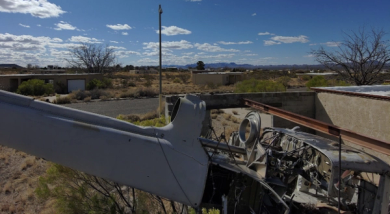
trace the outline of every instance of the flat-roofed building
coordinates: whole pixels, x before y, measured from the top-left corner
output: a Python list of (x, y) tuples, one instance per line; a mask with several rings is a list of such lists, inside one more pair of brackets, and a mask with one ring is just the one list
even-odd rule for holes
[(20, 84), (25, 81), (32, 79), (40, 79), (45, 81), (45, 83), (49, 83), (53, 84), (56, 92), (63, 93), (70, 92), (76, 90), (85, 90), (87, 84), (93, 79), (102, 79), (104, 75), (96, 73), (83, 73), (79, 74), (20, 74), (0, 75), (0, 89), (10, 91), (16, 91)]

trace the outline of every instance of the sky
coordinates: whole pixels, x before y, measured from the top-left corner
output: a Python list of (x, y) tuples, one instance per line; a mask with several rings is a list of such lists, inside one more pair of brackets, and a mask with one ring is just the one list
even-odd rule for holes
[[(381, 29), (390, 34), (390, 0), (240, 0), (80, 0), (0, 0), (0, 64), (37, 65), (43, 67), (49, 65), (67, 66), (65, 58), (69, 57), (68, 50), (84, 43), (113, 47), (119, 64), (123, 65), (158, 65), (159, 61), (159, 4), (163, 11), (161, 15), (162, 29), (162, 65), (180, 65), (193, 64), (200, 60), (205, 63), (232, 62), (239, 64), (266, 65), (299, 64), (318, 64), (309, 52), (322, 46), (329, 50), (336, 50), (345, 38), (345, 34), (362, 29)], [(390, 39), (388, 33), (385, 39)]]

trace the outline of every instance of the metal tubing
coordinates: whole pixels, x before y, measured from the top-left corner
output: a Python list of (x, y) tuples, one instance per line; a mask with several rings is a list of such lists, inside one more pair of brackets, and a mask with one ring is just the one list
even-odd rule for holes
[(162, 101), (162, 50), (161, 29), (161, 15), (163, 12), (160, 4), (159, 7), (159, 85), (159, 117), (161, 117)]
[[(244, 148), (234, 146), (225, 144), (226, 143), (219, 143), (216, 141), (215, 141), (208, 139), (199, 137), (198, 139), (199, 139), (202, 145), (203, 146), (205, 147), (217, 149), (229, 152), (231, 151), (232, 152), (242, 154), (246, 154), (246, 152)], [(230, 147), (230, 151), (229, 149)]]
[(261, 103), (251, 100), (247, 99), (243, 99), (245, 104), (246, 105), (261, 111), (277, 116), (290, 121), (307, 127), (323, 133), (331, 135), (337, 137), (341, 136), (342, 139), (373, 150), (379, 152), (383, 154), (390, 155), (390, 142), (388, 142), (377, 139), (360, 134), (354, 132), (346, 129), (341, 128), (337, 126), (333, 125), (311, 118), (297, 114), (284, 110)]

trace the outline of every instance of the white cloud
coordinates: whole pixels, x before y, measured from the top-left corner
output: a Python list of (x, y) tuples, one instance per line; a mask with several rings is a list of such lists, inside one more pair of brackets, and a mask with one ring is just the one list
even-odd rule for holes
[[(162, 26), (163, 30), (162, 28), (161, 33), (162, 34), (169, 36), (178, 35), (184, 34), (185, 35), (191, 34), (191, 31), (181, 28), (180, 28), (176, 26), (172, 26), (166, 27), (167, 26)], [(159, 30), (156, 30), (157, 35), (159, 32)]]
[(114, 41), (109, 41), (112, 43), (118, 43), (120, 42)]
[(302, 35), (295, 37), (280, 36), (276, 36), (269, 38), (272, 40), (264, 40), (264, 45), (267, 46), (280, 44), (285, 43), (294, 43), (296, 42), (305, 43), (309, 42), (308, 37), (303, 35)]
[(250, 16), (256, 16), (258, 14), (254, 13)]
[(195, 2), (199, 2), (203, 0), (190, 0), (188, 1)]
[(257, 56), (259, 54), (244, 54), (247, 56)]
[(118, 46), (108, 46), (108, 48), (109, 48), (117, 50), (126, 50), (126, 48)]
[(341, 42), (328, 42), (324, 43), (320, 43), (324, 45), (325, 45), (329, 47), (337, 47), (341, 45)]
[(267, 46), (279, 44), (281, 44), (281, 42), (277, 42), (270, 40), (264, 40), (264, 45)]
[(128, 35), (128, 32), (122, 32), (122, 35)]
[(19, 23), (19, 25), (26, 28), (30, 28), (30, 26), (28, 25), (26, 25)]
[(239, 52), (239, 50), (233, 49), (225, 49), (218, 46), (212, 45), (208, 43), (202, 43), (204, 44), (196, 43), (195, 46), (198, 49), (203, 51), (212, 52)]
[(63, 65), (63, 59), (67, 52), (59, 49), (64, 49), (71, 48), (77, 46), (77, 44), (71, 43), (63, 43), (63, 40), (59, 38), (41, 37), (36, 37), (29, 35), (25, 35), (1, 34), (0, 32), (0, 61), (4, 61), (13, 62), (21, 65), (25, 65), (29, 63), (40, 65), (55, 64)]
[(260, 32), (257, 34), (261, 36), (266, 35), (275, 35), (268, 32)]
[(41, 25), (39, 24), (36, 25), (39, 27), (41, 27)]
[[(180, 40), (182, 41), (163, 42), (162, 43), (162, 48), (171, 49), (186, 49), (193, 48), (193, 45), (189, 42), (185, 40)], [(144, 49), (158, 49), (159, 47), (159, 43), (157, 42), (150, 42), (148, 43), (143, 43), (143, 45), (145, 45)]]
[(115, 53), (118, 58), (125, 58), (130, 56), (131, 55), (142, 55), (138, 52), (134, 51), (124, 51), (120, 50), (122, 51), (116, 51)]
[(0, 12), (17, 13), (31, 14), (32, 16), (42, 18), (58, 17), (60, 15), (66, 12), (61, 9), (61, 7), (49, 2), (46, 0), (1, 0), (0, 3)]
[(316, 46), (318, 44), (315, 43), (311, 43), (313, 44), (309, 44), (309, 46)]
[(95, 39), (97, 38), (92, 38), (81, 36), (72, 36), (69, 40), (70, 42), (74, 42), (89, 43), (101, 43), (101, 40)]
[(281, 36), (277, 36), (271, 37), (271, 40), (278, 41), (276, 42), (289, 43), (294, 43), (296, 42), (305, 43), (309, 42), (308, 37), (303, 35), (302, 35), (295, 37)]
[(309, 58), (315, 57), (316, 56), (312, 54), (308, 54), (310, 55), (306, 55), (302, 57)]
[(76, 30), (77, 28), (66, 22), (62, 21), (58, 22), (60, 23), (54, 24), (58, 27), (53, 29), (57, 30)]
[[(219, 41), (218, 43), (225, 45), (231, 45), (240, 44), (238, 45), (245, 44), (250, 44), (254, 43), (250, 41), (245, 41), (235, 42), (231, 42)], [(216, 45), (215, 43), (214, 45)]]
[(105, 25), (109, 28), (111, 28), (113, 30), (129, 30), (133, 28), (128, 25), (129, 24), (124, 24), (108, 25), (109, 24)]

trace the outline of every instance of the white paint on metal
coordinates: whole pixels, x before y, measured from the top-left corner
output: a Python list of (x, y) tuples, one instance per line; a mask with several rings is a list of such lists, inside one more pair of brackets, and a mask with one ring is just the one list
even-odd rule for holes
[(0, 134), (1, 144), (69, 167), (78, 170), (174, 200), (198, 208), (202, 198), (208, 170), (208, 157), (197, 138), (200, 134), (202, 122), (205, 114), (205, 103), (196, 97), (187, 96), (181, 100), (176, 119), (163, 128), (141, 127), (109, 117), (72, 109), (35, 100), (22, 96), (0, 90)]

